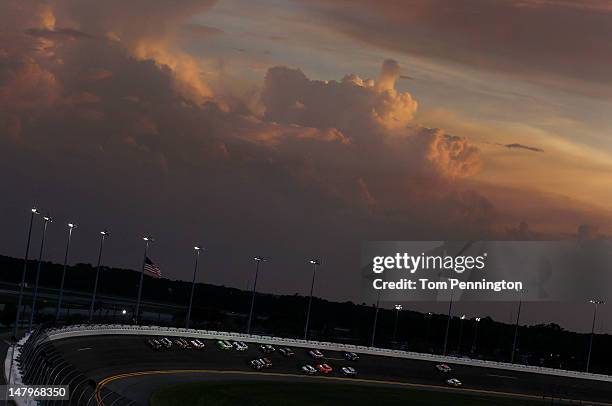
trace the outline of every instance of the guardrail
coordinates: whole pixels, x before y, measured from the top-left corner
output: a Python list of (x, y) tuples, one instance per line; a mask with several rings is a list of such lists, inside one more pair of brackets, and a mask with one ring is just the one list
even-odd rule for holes
[(326, 342), (284, 338), (228, 332), (152, 326), (114, 325), (75, 325), (67, 327), (47, 329), (45, 332), (48, 339), (52, 341), (66, 338), (93, 335), (143, 335), (184, 337), (210, 339), (227, 339), (304, 348), (315, 348), (323, 350), (346, 351), (381, 356), (474, 366), (476, 367), (515, 371), (565, 377), (612, 382), (612, 376), (606, 375), (550, 368), (507, 363), (449, 356), (445, 356), (387, 349)]

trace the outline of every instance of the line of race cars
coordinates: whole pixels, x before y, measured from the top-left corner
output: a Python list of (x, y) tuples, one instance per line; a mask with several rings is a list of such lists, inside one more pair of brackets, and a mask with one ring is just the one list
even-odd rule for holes
[[(202, 340), (198, 339), (181, 337), (177, 338), (161, 337), (163, 338), (149, 338), (145, 340), (147, 345), (154, 350), (159, 351), (159, 350), (170, 349), (175, 346), (181, 349), (188, 349), (203, 350), (206, 346)], [(276, 348), (269, 344), (261, 344), (257, 347), (266, 356), (249, 360), (250, 367), (257, 371), (271, 368), (273, 363), (269, 356), (274, 353), (278, 353), (284, 357), (289, 358), (295, 355), (294, 351), (288, 347), (284, 347)], [(328, 375), (332, 373), (334, 369), (326, 358), (322, 351), (318, 349), (308, 349), (307, 354), (315, 361), (311, 364), (304, 364), (299, 368), (301, 372), (307, 375)], [(236, 350), (234, 351), (243, 352), (247, 351), (249, 347), (245, 342), (241, 341), (217, 340), (216, 345), (220, 350), (225, 351)], [(462, 382), (458, 378), (449, 377), (452, 369), (448, 364), (436, 364), (435, 367), (444, 377), (444, 382), (448, 385), (454, 387), (458, 387), (462, 386)], [(341, 366), (338, 371), (343, 375), (349, 377), (353, 377), (357, 375), (357, 370), (351, 366)], [(353, 352), (344, 352), (343, 356), (346, 361), (355, 362), (359, 361), (359, 355)]]

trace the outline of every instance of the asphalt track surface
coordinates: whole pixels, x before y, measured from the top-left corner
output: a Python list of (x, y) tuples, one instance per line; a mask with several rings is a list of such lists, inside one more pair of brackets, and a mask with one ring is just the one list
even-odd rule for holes
[[(438, 373), (433, 362), (367, 355), (361, 355), (357, 362), (346, 361), (341, 352), (324, 351), (325, 359), (335, 370), (327, 377), (307, 377), (301, 374), (300, 367), (305, 364), (316, 364), (304, 348), (293, 348), (295, 356), (286, 358), (277, 352), (266, 356), (275, 364), (264, 372), (256, 372), (249, 367), (248, 363), (251, 359), (263, 357), (256, 343), (247, 342), (249, 349), (243, 352), (219, 349), (212, 340), (203, 340), (207, 347), (203, 350), (173, 348), (156, 351), (149, 348), (145, 342), (145, 336), (89, 336), (57, 340), (52, 343), (67, 361), (100, 384), (143, 405), (147, 405), (151, 395), (161, 387), (184, 382), (222, 380), (272, 380), (279, 381), (308, 379), (314, 382), (345, 382), (349, 384), (408, 387), (427, 390), (458, 390), (446, 386), (444, 381), (450, 377), (458, 378), (464, 383), (461, 391), (479, 394), (517, 396), (517, 406), (521, 399), (542, 399), (542, 396), (594, 402), (612, 405), (612, 383), (468, 366), (451, 364), (452, 372), (448, 374)], [(354, 379), (343, 377), (339, 370), (343, 366), (352, 366), (358, 370), (358, 376)]]

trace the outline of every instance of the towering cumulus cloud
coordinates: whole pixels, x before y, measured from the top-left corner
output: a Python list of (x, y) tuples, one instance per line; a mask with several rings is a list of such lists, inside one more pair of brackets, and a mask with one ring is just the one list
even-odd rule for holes
[(398, 93), (395, 88), (395, 82), (399, 76), (399, 66), (395, 61), (387, 60), (383, 64), (379, 77), (376, 81), (369, 79), (363, 79), (354, 74), (347, 75), (340, 81), (319, 81), (309, 80), (300, 70), (278, 67), (270, 69), (266, 76), (262, 99), (266, 108), (265, 119), (286, 123), (296, 123), (307, 126), (326, 127), (336, 126), (343, 129), (358, 128), (365, 125), (371, 131), (383, 131), (401, 129), (411, 121), (417, 108), (417, 103), (409, 93)]
[[(115, 226), (116, 258), (130, 258), (133, 239), (149, 224), (156, 232), (176, 235), (166, 248), (172, 257), (201, 237), (202, 230), (225, 247), (250, 247), (253, 241), (272, 247), (286, 241), (301, 242), (281, 249), (288, 257), (305, 250), (324, 252), (339, 243), (354, 250), (361, 240), (380, 238), (406, 239), (481, 236), (505, 229), (499, 213), (508, 208), (495, 205), (485, 191), (476, 190), (476, 175), (485, 171), (480, 149), (464, 134), (449, 134), (442, 129), (425, 127), (415, 120), (418, 103), (409, 92), (397, 89), (397, 79), (410, 68), (387, 59), (374, 79), (348, 72), (334, 80), (312, 80), (298, 68), (272, 65), (246, 85), (252, 98), (227, 103), (215, 63), (183, 50), (179, 36), (194, 22), (192, 17), (209, 9), (210, 1), (66, 1), (25, 2), (9, 0), (0, 3), (0, 151), (0, 179), (8, 193), (2, 203), (12, 208), (28, 206), (33, 200), (50, 209), (78, 213), (80, 221), (93, 227)], [(6, 232), (0, 245), (20, 249)], [(6, 229), (22, 227), (18, 220), (5, 217)], [(515, 224), (524, 219), (521, 213), (509, 219)], [(199, 30), (198, 38), (211, 30)], [(560, 210), (558, 216), (572, 217)], [(226, 35), (217, 29), (212, 35)]]
[[(478, 173), (482, 166), (479, 150), (465, 138), (446, 134), (441, 130), (422, 127), (412, 122), (418, 105), (409, 93), (396, 91), (395, 83), (401, 73), (397, 61), (385, 60), (377, 80), (363, 79), (354, 74), (346, 75), (340, 82), (310, 80), (300, 70), (283, 67), (271, 68), (266, 75), (262, 98), (265, 109), (264, 119), (272, 122), (324, 129), (335, 128), (363, 149), (373, 149), (379, 152), (379, 157), (370, 156), (369, 161), (372, 165), (394, 163), (399, 171), (405, 171), (406, 176), (439, 176), (445, 178), (460, 178)], [(360, 153), (351, 148), (345, 152), (349, 160)]]

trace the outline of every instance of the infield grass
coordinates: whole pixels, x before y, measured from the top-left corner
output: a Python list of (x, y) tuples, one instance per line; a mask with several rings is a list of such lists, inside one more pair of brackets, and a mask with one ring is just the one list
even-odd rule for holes
[(240, 381), (226, 382), (199, 382), (185, 383), (163, 388), (152, 395), (150, 406), (304, 406), (337, 406), (341, 405), (358, 406), (394, 406), (398, 405), (431, 406), (527, 406), (543, 405), (541, 401), (474, 394), (429, 391), (408, 388), (365, 386), (349, 384), (253, 381)]

